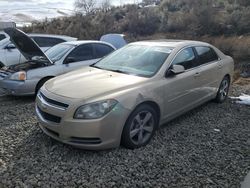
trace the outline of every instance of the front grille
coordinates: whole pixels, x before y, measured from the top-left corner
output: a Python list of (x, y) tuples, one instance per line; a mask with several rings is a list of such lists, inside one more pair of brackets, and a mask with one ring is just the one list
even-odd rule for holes
[(39, 112), (44, 119), (52, 122), (59, 123), (61, 122), (61, 118), (57, 116), (49, 114), (43, 111), (37, 106)]
[(75, 137), (71, 137), (70, 142), (78, 144), (99, 144), (101, 143), (101, 139), (99, 138), (87, 138)]
[(50, 99), (47, 97), (41, 92), (39, 92), (40, 96), (47, 102), (51, 104), (55, 105), (59, 107), (66, 108), (70, 105), (63, 103)]

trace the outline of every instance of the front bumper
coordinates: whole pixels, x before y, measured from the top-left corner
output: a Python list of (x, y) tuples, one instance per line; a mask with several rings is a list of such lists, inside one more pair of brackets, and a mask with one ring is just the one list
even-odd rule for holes
[[(127, 118), (130, 113), (130, 111), (119, 104), (116, 105), (112, 111), (102, 118), (98, 119), (90, 120), (83, 120), (73, 119), (73, 115), (78, 106), (74, 105), (70, 103), (70, 99), (57, 96), (51, 93), (44, 93), (43, 97), (39, 93), (36, 100), (36, 112), (40, 127), (44, 133), (56, 140), (79, 148), (93, 150), (100, 150), (118, 147), (120, 145), (120, 141), (123, 127)], [(59, 107), (56, 102), (62, 101), (70, 105), (66, 108), (61, 106)], [(46, 97), (46, 101), (44, 97)]]
[(28, 80), (22, 81), (18, 81), (6, 79), (2, 79), (1, 81), (0, 79), (0, 88), (3, 90), (5, 94), (10, 95), (18, 96), (33, 95), (35, 94), (35, 90), (37, 82), (38, 81)]

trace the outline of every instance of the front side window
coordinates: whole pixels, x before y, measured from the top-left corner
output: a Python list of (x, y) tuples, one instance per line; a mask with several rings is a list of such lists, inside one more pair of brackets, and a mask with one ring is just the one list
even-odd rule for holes
[(79, 46), (74, 49), (68, 56), (67, 59), (70, 59), (71, 62), (75, 62), (84, 61), (88, 60), (95, 59), (93, 52), (93, 48), (92, 44), (86, 44)]
[(215, 61), (219, 59), (218, 56), (212, 48), (208, 47), (195, 47), (195, 49), (197, 52), (197, 53), (199, 60), (199, 65), (200, 65), (210, 62)]
[(146, 77), (150, 77), (157, 73), (172, 51), (172, 48), (163, 46), (133, 45), (128, 45), (114, 52), (97, 63), (93, 66), (102, 69), (128, 74), (136, 75)]
[(195, 56), (192, 48), (190, 47), (191, 48), (187, 48), (183, 50), (179, 53), (177, 55), (174, 60), (172, 64), (175, 65), (182, 65), (185, 69), (185, 70), (195, 67)]
[(114, 51), (114, 49), (109, 46), (105, 44), (93, 44), (95, 51), (95, 57), (97, 58), (101, 58), (105, 56)]
[(39, 47), (50, 47), (60, 43), (65, 42), (64, 40), (59, 38), (45, 37), (30, 37), (34, 39), (33, 40), (37, 43)]

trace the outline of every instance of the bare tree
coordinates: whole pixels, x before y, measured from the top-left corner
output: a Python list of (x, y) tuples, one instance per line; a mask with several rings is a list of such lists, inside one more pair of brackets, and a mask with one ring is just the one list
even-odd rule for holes
[(88, 14), (92, 12), (96, 9), (96, 0), (75, 0), (75, 1), (74, 5), (77, 10), (81, 10), (82, 11), (86, 14)]

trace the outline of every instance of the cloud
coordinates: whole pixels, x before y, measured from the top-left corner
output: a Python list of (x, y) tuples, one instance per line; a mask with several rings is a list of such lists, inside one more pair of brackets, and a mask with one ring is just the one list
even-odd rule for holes
[[(0, 0), (0, 21), (13, 21), (18, 23), (23, 22), (28, 22), (32, 19), (37, 20), (42, 20), (46, 18), (52, 18), (65, 15), (70, 15), (74, 13), (74, 0), (20, 0)], [(134, 3), (136, 1), (134, 0), (110, 0), (113, 5), (118, 5), (130, 3)], [(102, 0), (96, 0), (96, 2), (100, 2)], [(25, 19), (26, 17), (31, 18), (29, 19)], [(25, 17), (23, 16), (19, 16), (21, 15), (25, 15)], [(138, 1), (142, 1), (140, 0), (135, 0)]]
[[(0, 0), (3, 2), (21, 2), (18, 0)], [(22, 0), (22, 2), (34, 2), (34, 0)]]

